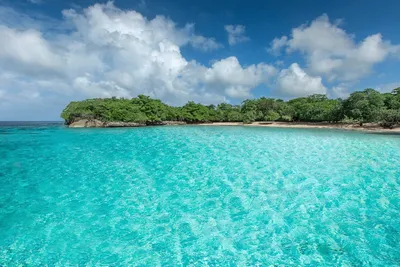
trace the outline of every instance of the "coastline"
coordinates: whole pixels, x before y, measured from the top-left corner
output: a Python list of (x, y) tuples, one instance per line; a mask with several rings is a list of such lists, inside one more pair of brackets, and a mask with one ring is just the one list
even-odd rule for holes
[(368, 132), (385, 133), (389, 133), (400, 134), (400, 126), (394, 127), (393, 129), (383, 128), (376, 123), (365, 123), (362, 127), (357, 124), (335, 123), (316, 123), (308, 122), (310, 123), (302, 122), (254, 122), (250, 124), (244, 124), (241, 122), (216, 122), (214, 123), (205, 123), (197, 124), (195, 125), (214, 126), (234, 126), (257, 127), (261, 127), (284, 128), (293, 128), (316, 129), (333, 129), (348, 130)]
[(392, 129), (383, 128), (376, 123), (365, 123), (362, 127), (357, 124), (339, 123), (329, 123), (297, 122), (254, 122), (249, 124), (245, 124), (242, 122), (219, 122), (197, 123), (187, 123), (179, 121), (165, 121), (151, 124), (127, 122), (104, 122), (97, 120), (82, 119), (71, 123), (67, 126), (70, 128), (112, 128), (135, 127), (162, 126), (182, 125), (211, 126), (232, 126), (255, 127), (289, 128), (319, 129), (331, 129), (350, 130), (377, 133), (400, 134), (400, 125)]

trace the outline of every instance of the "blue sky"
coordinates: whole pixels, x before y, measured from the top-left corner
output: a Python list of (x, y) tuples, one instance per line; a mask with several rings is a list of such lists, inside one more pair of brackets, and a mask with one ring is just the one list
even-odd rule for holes
[(75, 1), (41, 0), (0, 1), (0, 120), (58, 120), (60, 112), (69, 101), (95, 97), (133, 97), (140, 93), (159, 98), (172, 105), (181, 105), (190, 100), (208, 104), (221, 102), (240, 103), (243, 99), (263, 96), (287, 99), (318, 93), (324, 93), (331, 97), (345, 97), (353, 91), (371, 87), (385, 92), (400, 86), (399, 72), (400, 62), (400, 36), (399, 1), (234, 1), (178, 1), (144, 0), (137, 1), (117, 0), (113, 2), (85, 0)]

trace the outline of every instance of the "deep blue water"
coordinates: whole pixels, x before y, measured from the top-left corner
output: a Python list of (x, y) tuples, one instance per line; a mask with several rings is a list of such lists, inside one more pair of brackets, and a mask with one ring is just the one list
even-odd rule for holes
[(60, 122), (28, 125), (0, 125), (0, 266), (128, 266), (342, 266), (400, 266), (400, 136), (370, 134), (332, 130), (283, 129), (248, 127), (177, 126), (122, 129), (66, 129)]

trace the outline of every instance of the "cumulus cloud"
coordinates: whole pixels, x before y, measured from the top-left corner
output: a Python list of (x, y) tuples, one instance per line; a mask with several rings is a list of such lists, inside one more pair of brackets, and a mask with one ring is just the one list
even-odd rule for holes
[(2, 102), (0, 106), (0, 119), (9, 118), (7, 113), (19, 111), (23, 112), (28, 99), (33, 113), (34, 108), (39, 113), (43, 106), (48, 106), (47, 114), (52, 112), (58, 115), (64, 105), (71, 100), (81, 99), (89, 97), (133, 97), (140, 93), (159, 98), (173, 105), (180, 105), (191, 99), (204, 103), (216, 103), (229, 99), (240, 99), (251, 95), (251, 89), (269, 80), (276, 72), (274, 67), (263, 63), (243, 67), (235, 56), (213, 62), (212, 66), (206, 66), (194, 61), (187, 61), (181, 53), (181, 47), (191, 45), (205, 51), (209, 51), (221, 47), (214, 39), (195, 34), (193, 25), (189, 24), (180, 29), (172, 20), (160, 15), (150, 20), (133, 10), (123, 11), (110, 3), (94, 5), (86, 9), (78, 11), (72, 9), (63, 11), (64, 19), (63, 23), (70, 26), (70, 30), (45, 35), (40, 29), (31, 29), (25, 27), (0, 26), (0, 63), (1, 83), (0, 87)]
[(287, 45), (287, 40), (288, 40), (287, 36), (283, 36), (280, 38), (274, 38), (274, 39), (269, 46), (271, 47), (266, 50), (272, 53), (272, 54), (279, 55), (282, 48), (283, 47)]
[(341, 99), (347, 98), (350, 94), (348, 89), (348, 85), (342, 83), (338, 85), (333, 87), (331, 91), (331, 96), (334, 98), (343, 98)]
[(327, 88), (323, 85), (321, 77), (314, 77), (307, 74), (297, 63), (293, 63), (288, 69), (281, 70), (277, 79), (276, 89), (278, 90), (280, 94), (290, 97), (297, 97), (310, 95), (315, 94), (327, 94)]
[(376, 86), (375, 88), (382, 93), (388, 93), (393, 91), (393, 89), (400, 88), (400, 82), (394, 82), (390, 83), (382, 84)]
[(39, 4), (43, 3), (43, 0), (28, 0), (28, 2), (30, 2), (34, 4)]
[(228, 42), (231, 46), (235, 45), (239, 43), (245, 42), (251, 40), (246, 36), (245, 35), (245, 26), (241, 25), (225, 25), (225, 30), (227, 31), (228, 35)]
[(243, 68), (236, 57), (231, 57), (215, 62), (212, 66), (205, 71), (204, 80), (208, 85), (217, 88), (224, 88), (224, 93), (233, 98), (245, 98), (250, 96), (250, 90), (258, 85), (262, 83), (266, 84), (271, 76), (275, 76), (276, 70), (273, 66), (262, 63), (255, 65), (251, 65)]
[(41, 33), (36, 30), (30, 30), (22, 31), (11, 29), (5, 26), (0, 26), (0, 33), (2, 48), (0, 51), (0, 58), (7, 62), (9, 67), (13, 68), (14, 64), (17, 69), (26, 72), (40, 72), (43, 70), (47, 70), (51, 71), (62, 67), (63, 63), (60, 57), (53, 52), (49, 44), (42, 38)]
[(219, 43), (213, 38), (207, 38), (203, 36), (199, 35), (194, 35), (190, 40), (191, 45), (195, 48), (206, 52), (216, 50), (223, 47), (223, 45)]
[(299, 51), (304, 54), (307, 62), (307, 66), (310, 72), (317, 75), (322, 75), (331, 81), (354, 81), (364, 76), (369, 73), (374, 65), (385, 60), (388, 55), (398, 53), (400, 45), (393, 45), (388, 41), (383, 40), (382, 35), (378, 33), (368, 36), (362, 41), (357, 43), (353, 35), (349, 34), (340, 28), (340, 23), (331, 23), (327, 15), (322, 15), (310, 23), (293, 29), (290, 38), (284, 36), (273, 40), (271, 44), (270, 51), (277, 53), (285, 47), (287, 52)]

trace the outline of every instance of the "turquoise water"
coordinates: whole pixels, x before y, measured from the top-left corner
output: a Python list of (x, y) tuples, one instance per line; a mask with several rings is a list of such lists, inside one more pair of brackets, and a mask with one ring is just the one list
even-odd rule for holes
[(400, 266), (400, 136), (368, 134), (330, 130), (281, 129), (240, 127), (173, 126), (126, 129), (67, 129), (59, 125), (33, 125), (24, 127), (10, 126), (0, 128), (0, 266), (44, 266), (188, 266), (310, 266)]

